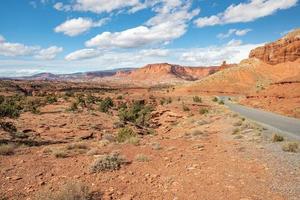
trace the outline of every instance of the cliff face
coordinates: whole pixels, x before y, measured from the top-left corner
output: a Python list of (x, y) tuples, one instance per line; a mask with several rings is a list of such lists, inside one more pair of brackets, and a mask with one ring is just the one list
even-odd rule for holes
[(300, 29), (298, 29), (292, 32), (291, 32), (282, 38), (274, 42), (264, 45), (266, 46), (259, 47), (255, 49), (250, 52), (249, 58), (257, 58), (265, 62), (266, 63), (273, 65), (289, 61), (294, 61), (300, 58)]
[(174, 65), (166, 63), (160, 63), (158, 64), (151, 64), (147, 65), (144, 67), (134, 70), (127, 74), (127, 77), (132, 79), (135, 80), (146, 80), (151, 79), (156, 80), (163, 79), (168, 80), (166, 79), (171, 79), (190, 80), (188, 81), (196, 80), (200, 79), (227, 67), (231, 67), (233, 65), (227, 65), (207, 67), (186, 67), (178, 65)]

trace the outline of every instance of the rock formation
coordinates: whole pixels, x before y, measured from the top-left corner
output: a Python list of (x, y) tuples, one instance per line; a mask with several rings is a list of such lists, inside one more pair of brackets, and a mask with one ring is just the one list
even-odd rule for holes
[(276, 41), (257, 48), (251, 51), (249, 57), (252, 58), (257, 58), (269, 64), (273, 65), (289, 61), (294, 61), (300, 58), (300, 29), (291, 32), (282, 38)]

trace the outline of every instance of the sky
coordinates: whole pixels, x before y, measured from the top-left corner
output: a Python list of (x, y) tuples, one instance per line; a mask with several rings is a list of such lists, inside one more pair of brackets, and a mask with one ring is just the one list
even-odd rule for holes
[(188, 66), (204, 66), (219, 65), (225, 60), (229, 63), (237, 63), (248, 57), (249, 51), (254, 48), (275, 40), (292, 30), (300, 27), (300, 8), (298, 0), (159, 0), (1, 0), (0, 7), (0, 77), (25, 76), (43, 72), (59, 73), (68, 73), (104, 70), (118, 68), (140, 67), (146, 64), (166, 62)]

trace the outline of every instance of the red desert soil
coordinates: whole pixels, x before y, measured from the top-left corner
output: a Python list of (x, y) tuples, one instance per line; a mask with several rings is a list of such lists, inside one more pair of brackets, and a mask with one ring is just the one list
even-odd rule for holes
[[(125, 143), (109, 142), (103, 138), (105, 134), (116, 135), (118, 130), (113, 124), (119, 120), (113, 108), (108, 114), (93, 110), (83, 110), (79, 113), (66, 111), (71, 101), (59, 97), (58, 102), (42, 107), (41, 114), (23, 113), (20, 118), (11, 120), (17, 125), (18, 130), (30, 129), (35, 139), (42, 140), (62, 141), (67, 143), (38, 146), (18, 146), (13, 155), (0, 156), (0, 195), (9, 199), (31, 199), (41, 191), (46, 190), (50, 193), (60, 190), (66, 182), (80, 182), (90, 187), (96, 195), (96, 199), (190, 199), (230, 199), (234, 200), (267, 199), (299, 199), (300, 195), (297, 189), (299, 170), (295, 171), (294, 167), (300, 162), (294, 160), (298, 153), (289, 154), (281, 151), (280, 145), (270, 143), (270, 138), (265, 138), (263, 129), (231, 112), (221, 105), (212, 101), (212, 96), (202, 97), (202, 102), (193, 102), (192, 96), (179, 97), (166, 91), (156, 91), (144, 92), (127, 90), (121, 91), (117, 94), (109, 93), (101, 94), (105, 96), (110, 96), (117, 102), (117, 95), (123, 95), (123, 101), (153, 98), (158, 102), (164, 97), (173, 101), (163, 105), (157, 105), (151, 120), (156, 123), (161, 124), (155, 130), (155, 134), (139, 136), (140, 141), (137, 145)], [(131, 163), (122, 166), (120, 170), (105, 172), (91, 173), (90, 166), (99, 155), (108, 154), (116, 150)], [(56, 158), (52, 152), (58, 149), (69, 149), (65, 158)], [(282, 162), (279, 168), (275, 163), (290, 156), (291, 161), (296, 162), (291, 168)], [(86, 148), (76, 149), (69, 148), (73, 144), (79, 144)], [(200, 114), (199, 110), (204, 108), (208, 110), (208, 114)], [(183, 111), (183, 104), (191, 110)], [(145, 159), (137, 159), (137, 155), (142, 155)], [(94, 137), (87, 139), (81, 139), (86, 138), (92, 133)], [(291, 183), (290, 190), (284, 190)], [(1, 130), (2, 137), (7, 134)], [(268, 149), (270, 145), (275, 149)], [(239, 132), (234, 131), (239, 127)]]
[(255, 93), (249, 95), (245, 98), (240, 101), (242, 104), (249, 105), (253, 107), (268, 110), (293, 117), (300, 118), (300, 73), (299, 75), (288, 78), (271, 84), (265, 88), (263, 88)]

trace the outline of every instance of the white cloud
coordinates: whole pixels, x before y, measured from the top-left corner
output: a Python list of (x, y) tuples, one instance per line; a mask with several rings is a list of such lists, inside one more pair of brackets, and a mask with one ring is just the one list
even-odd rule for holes
[(63, 11), (70, 11), (71, 10), (71, 6), (69, 5), (64, 5), (63, 3), (59, 2), (53, 5), (55, 6), (53, 6), (56, 10)]
[(240, 46), (242, 43), (242, 41), (240, 40), (233, 39), (231, 40), (227, 43), (227, 46)]
[(195, 9), (190, 11), (191, 3), (185, 4), (179, 0), (175, 0), (169, 1), (165, 0), (165, 3), (155, 9), (156, 15), (152, 18), (148, 20), (145, 24), (134, 28), (129, 29), (119, 32), (104, 32), (87, 41), (85, 44), (88, 47), (111, 48), (132, 48), (144, 46), (153, 44), (162, 43), (167, 43), (171, 41), (184, 35), (186, 31), (188, 26), (188, 22), (197, 15), (200, 11), (199, 9)]
[(57, 55), (59, 53), (63, 51), (63, 48), (62, 47), (52, 46), (46, 49), (43, 49), (38, 52), (36, 56), (35, 54), (35, 58), (45, 60), (50, 60), (54, 59)]
[(228, 45), (224, 46), (219, 46), (202, 48), (198, 48), (192, 49), (182, 53), (180, 57), (180, 60), (186, 64), (202, 66), (206, 66), (219, 65), (224, 61), (228, 63), (238, 63), (242, 60), (248, 58), (249, 52), (253, 49), (261, 45), (262, 44), (245, 44), (247, 45), (232, 46)]
[(91, 49), (82, 49), (77, 51), (76, 51), (69, 54), (65, 57), (65, 60), (69, 61), (80, 60), (93, 58), (97, 57), (101, 55), (101, 52), (99, 50)]
[(227, 38), (233, 35), (239, 36), (243, 36), (247, 34), (247, 33), (251, 31), (251, 29), (229, 29), (227, 33), (221, 33), (216, 36), (221, 39)]
[(0, 55), (5, 56), (11, 57), (22, 56), (34, 56), (35, 58), (44, 59), (54, 59), (58, 53), (64, 50), (60, 47), (52, 46), (46, 49), (43, 49), (39, 46), (29, 46), (19, 43), (13, 43), (5, 41), (4, 37), (0, 35)]
[(4, 42), (5, 40), (5, 39), (1, 34), (0, 36), (0, 43)]
[(104, 18), (98, 21), (93, 21), (92, 19), (88, 18), (84, 18), (78, 17), (80, 18), (74, 18), (66, 21), (55, 28), (54, 31), (58, 33), (61, 32), (69, 36), (76, 36), (81, 34), (87, 31), (93, 27), (99, 27), (105, 24), (108, 20), (108, 18)]
[(27, 46), (23, 44), (18, 43), (2, 42), (0, 44), (0, 55), (7, 56), (22, 56), (33, 55), (34, 53), (35, 52), (40, 49), (38, 46)]
[(168, 56), (170, 51), (167, 49), (143, 49), (145, 50), (141, 50), (140, 53), (141, 54), (144, 56), (155, 56), (164, 57)]
[(145, 8), (145, 4), (140, 2), (139, 0), (88, 0), (76, 0), (71, 4), (64, 4), (61, 2), (56, 3), (54, 6), (55, 9), (62, 11), (67, 11), (71, 10), (78, 11), (87, 11), (97, 13), (99, 14), (104, 12), (108, 13), (113, 11), (122, 9), (127, 8), (131, 9), (136, 10), (136, 11), (140, 9)]
[(256, 20), (256, 19), (270, 15), (280, 10), (287, 9), (296, 5), (298, 0), (251, 0), (247, 2), (235, 5), (231, 5), (223, 12), (216, 15), (213, 15), (209, 17), (205, 17), (199, 18), (194, 21), (198, 27), (213, 26), (219, 24), (225, 24), (241, 22), (248, 22)]

